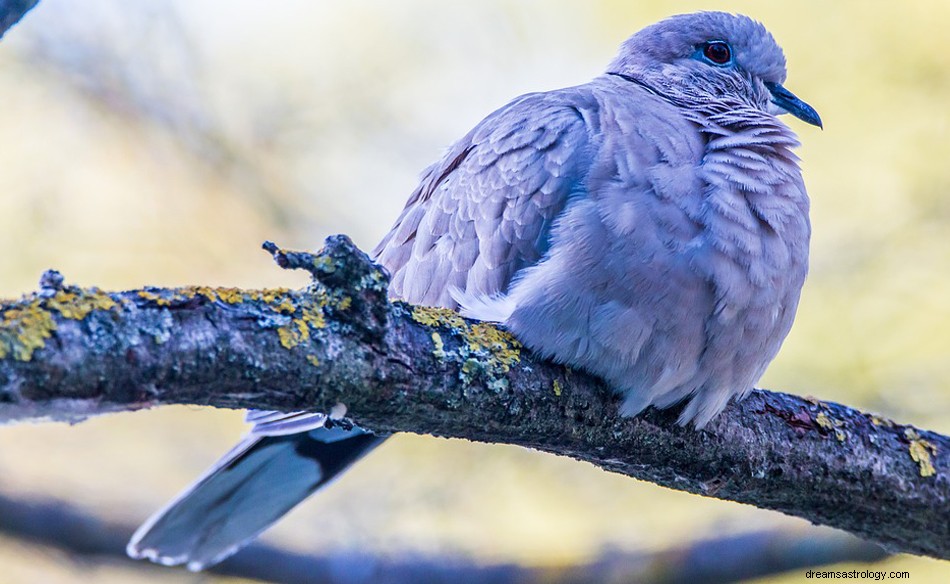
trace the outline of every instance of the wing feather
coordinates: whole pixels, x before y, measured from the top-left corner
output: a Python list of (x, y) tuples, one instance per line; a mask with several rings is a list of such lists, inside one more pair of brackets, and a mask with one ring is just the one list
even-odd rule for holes
[(470, 295), (497, 295), (506, 292), (516, 272), (539, 261), (546, 249), (546, 235), (555, 217), (563, 210), (570, 196), (583, 191), (583, 175), (590, 135), (580, 108), (593, 106), (593, 101), (576, 89), (522, 96), (489, 116), (451, 148), (439, 162), (427, 169), (396, 224), (374, 251), (374, 256), (392, 273), (391, 295), (414, 303), (457, 308), (457, 303), (452, 297), (453, 288)]

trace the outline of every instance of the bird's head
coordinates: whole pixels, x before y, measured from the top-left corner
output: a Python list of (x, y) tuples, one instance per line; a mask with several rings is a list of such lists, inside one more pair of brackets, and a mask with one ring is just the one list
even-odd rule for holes
[(783, 87), (786, 76), (786, 64), (783, 51), (762, 24), (748, 17), (720, 12), (701, 12), (671, 17), (641, 30), (624, 42), (618, 55), (609, 66), (608, 72), (633, 79), (679, 104), (701, 108), (734, 104), (751, 106), (774, 115), (789, 113), (810, 124), (822, 127), (820, 117), (813, 108)]

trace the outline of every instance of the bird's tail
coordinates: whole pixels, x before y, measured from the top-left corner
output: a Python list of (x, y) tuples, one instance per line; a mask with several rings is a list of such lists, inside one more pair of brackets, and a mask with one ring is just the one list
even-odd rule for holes
[(165, 565), (186, 564), (189, 569), (197, 571), (221, 561), (238, 550), (308, 496), (325, 485), (347, 467), (385, 440), (359, 428), (335, 427), (320, 427), (306, 432), (281, 435), (262, 435), (253, 433), (235, 447), (191, 486), (165, 507), (154, 515), (135, 533), (127, 547), (128, 554), (134, 558), (146, 558)]

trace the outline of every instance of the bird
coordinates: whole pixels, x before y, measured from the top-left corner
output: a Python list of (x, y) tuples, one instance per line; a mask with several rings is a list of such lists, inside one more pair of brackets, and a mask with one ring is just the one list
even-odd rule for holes
[[(642, 29), (624, 42), (604, 73), (583, 85), (523, 95), (487, 116), (425, 171), (401, 214), (371, 254), (391, 275), (389, 296), (415, 304), (458, 310), (465, 316), (498, 324), (538, 355), (601, 377), (620, 397), (620, 414), (633, 417), (651, 405), (661, 409), (684, 403), (678, 422), (702, 429), (733, 399), (749, 392), (776, 355), (793, 322), (807, 271), (810, 233), (809, 204), (796, 153), (798, 138), (778, 116), (787, 114), (822, 128), (817, 111), (784, 87), (787, 64), (782, 49), (762, 24), (746, 16), (719, 11), (675, 15)], [(322, 413), (251, 411), (246, 420), (254, 425), (245, 439), (135, 533), (126, 550), (132, 557), (199, 570), (224, 560), (386, 438)]]

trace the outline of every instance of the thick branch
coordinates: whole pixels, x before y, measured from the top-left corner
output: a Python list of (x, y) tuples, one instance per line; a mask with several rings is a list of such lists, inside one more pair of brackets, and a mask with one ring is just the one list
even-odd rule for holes
[(4, 305), (0, 331), (0, 421), (43, 417), (76, 421), (89, 414), (175, 403), (286, 410), (323, 410), (344, 402), (354, 422), (381, 433), (402, 431), (521, 445), (590, 462), (602, 468), (681, 490), (776, 510), (849, 531), (894, 550), (950, 559), (950, 480), (948, 462), (950, 439), (836, 404), (760, 390), (722, 414), (702, 431), (677, 426), (676, 411), (654, 411), (628, 420), (617, 415), (618, 401), (597, 379), (537, 359), (505, 333), (489, 325), (466, 320), (451, 312), (386, 301), (386, 275), (343, 236), (336, 236), (318, 255), (290, 254), (271, 248), (283, 266), (310, 270), (316, 283), (307, 290), (153, 289), (114, 293), (63, 286), (55, 273), (46, 273), (39, 292)]

